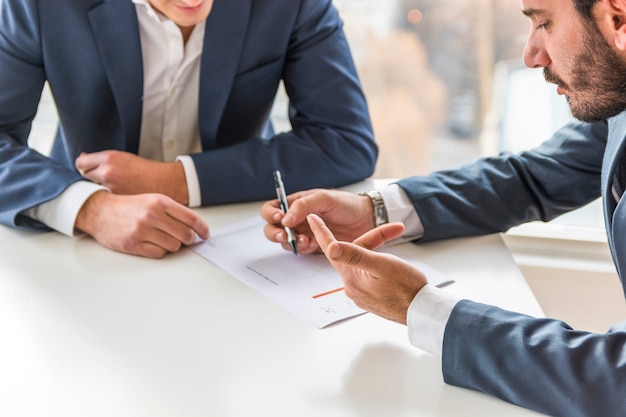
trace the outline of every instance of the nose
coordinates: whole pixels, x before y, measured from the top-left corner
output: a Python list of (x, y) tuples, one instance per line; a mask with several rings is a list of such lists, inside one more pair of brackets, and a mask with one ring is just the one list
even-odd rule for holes
[(523, 55), (524, 64), (530, 68), (544, 68), (549, 66), (551, 62), (548, 54), (539, 35), (534, 32), (531, 32), (528, 37), (524, 48)]

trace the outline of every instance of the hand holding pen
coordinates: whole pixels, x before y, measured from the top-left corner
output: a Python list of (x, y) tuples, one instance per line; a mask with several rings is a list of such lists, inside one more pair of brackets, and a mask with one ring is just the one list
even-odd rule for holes
[[(274, 179), (277, 196), (280, 208), (286, 214), (289, 208), (287, 200), (286, 193), (282, 180), (280, 171), (276, 170), (274, 173)], [(295, 234), (290, 228), (285, 226), (284, 228), (287, 235), (288, 241), (291, 247), (294, 254), (297, 255), (297, 250)]]

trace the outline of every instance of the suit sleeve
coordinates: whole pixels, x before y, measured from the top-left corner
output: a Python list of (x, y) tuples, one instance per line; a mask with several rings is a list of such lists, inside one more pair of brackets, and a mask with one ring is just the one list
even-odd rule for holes
[[(292, 23), (276, 20), (273, 26), (290, 24), (289, 31), (282, 36), (284, 63), (279, 70), (289, 99), (289, 114), (292, 130), (285, 132), (272, 132), (263, 138), (248, 138), (234, 145), (192, 155), (199, 175), (203, 205), (275, 198), (272, 176), (272, 170), (281, 169), (288, 193), (315, 187), (329, 188), (342, 186), (362, 180), (373, 173), (378, 153), (366, 103), (339, 16), (331, 1), (302, 0)], [(274, 20), (281, 14), (274, 10), (271, 15)], [(270, 47), (265, 42), (258, 47)]]
[(437, 172), (427, 176), (406, 178), (397, 183), (406, 191), (421, 219), (424, 229), (423, 242), (447, 238), (503, 232), (516, 225), (535, 220), (548, 221), (561, 214), (587, 204), (601, 195), (601, 174), (602, 162), (607, 140), (607, 122), (592, 124), (573, 122), (558, 130), (552, 138), (533, 150), (519, 154), (503, 153), (496, 157), (484, 158), (453, 171)]
[(47, 228), (42, 224), (20, 214), (24, 211), (54, 198), (75, 181), (81, 180), (79, 175), (48, 158), (29, 148), (27, 143), (32, 121), (36, 113), (45, 78), (41, 54), (41, 43), (35, 2), (31, 0), (3, 0), (0, 4), (0, 223), (21, 228)]
[(626, 409), (626, 322), (621, 322), (604, 335), (574, 330), (561, 321), (546, 319), (539, 319), (481, 304), (463, 300), (456, 305), (446, 326), (444, 337), (442, 362), (444, 379), (447, 383), (484, 392), (515, 404), (553, 416), (572, 417), (614, 417), (623, 416)]

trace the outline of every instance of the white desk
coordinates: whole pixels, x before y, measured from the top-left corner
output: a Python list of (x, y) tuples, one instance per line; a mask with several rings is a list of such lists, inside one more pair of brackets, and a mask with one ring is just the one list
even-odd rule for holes
[[(477, 392), (443, 384), (439, 360), (410, 346), (404, 327), (369, 314), (320, 330), (276, 305), (187, 249), (158, 261), (110, 252), (89, 239), (71, 239), (56, 233), (31, 234), (0, 226), (0, 413), (3, 417), (162, 417), (249, 417), (450, 416), (512, 417), (538, 415)], [(457, 280), (447, 291), (535, 315), (543, 313), (498, 235), (456, 240), (420, 246), (424, 261)], [(213, 228), (217, 228), (258, 213), (260, 202), (199, 210)]]

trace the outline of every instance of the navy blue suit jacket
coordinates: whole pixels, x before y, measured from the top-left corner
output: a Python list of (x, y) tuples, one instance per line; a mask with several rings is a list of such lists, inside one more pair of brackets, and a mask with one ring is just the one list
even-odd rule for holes
[[(199, 125), (203, 152), (192, 155), (198, 172), (203, 205), (208, 205), (275, 198), (272, 170), (281, 169), (288, 192), (315, 187), (337, 187), (361, 180), (373, 174), (377, 154), (366, 104), (342, 28), (342, 23), (330, 0), (216, 0), (207, 21), (201, 68), (199, 99)], [(0, 223), (24, 227), (43, 226), (20, 215), (22, 211), (54, 198), (80, 177), (73, 166), (79, 153), (113, 149), (137, 153), (140, 134), (143, 87), (143, 64), (135, 5), (129, 0), (3, 0), (0, 16)], [(60, 128), (49, 159), (27, 148), (27, 138), (45, 80), (49, 82), (60, 117)], [(281, 78), (290, 98), (289, 112), (293, 130), (275, 135), (267, 119)]]
[[(399, 184), (410, 196), (424, 224), (425, 233), (423, 241), (504, 231), (515, 225), (532, 220), (548, 220), (602, 196), (609, 244), (622, 284), (626, 289), (626, 197), (617, 204), (610, 191), (611, 181), (616, 164), (626, 145), (626, 113), (605, 122), (589, 124), (573, 122), (559, 131), (548, 141), (534, 150), (517, 155), (503, 154), (467, 165), (458, 170), (402, 180)], [(455, 305), (444, 334), (442, 363), (444, 378), (448, 383), (482, 391), (516, 404), (554, 416), (575, 417), (606, 417), (626, 415), (626, 321), (617, 324), (603, 335), (574, 330), (564, 323), (556, 320), (535, 318), (464, 300)]]

